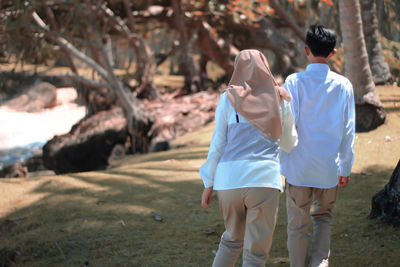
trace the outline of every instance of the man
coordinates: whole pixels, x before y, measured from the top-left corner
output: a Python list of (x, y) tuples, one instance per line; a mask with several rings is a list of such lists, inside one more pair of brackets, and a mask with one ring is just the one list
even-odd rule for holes
[[(307, 30), (305, 52), (310, 63), (305, 71), (290, 75), (285, 82), (285, 87), (292, 95), (291, 105), (298, 133), (298, 145), (289, 153), (282, 152), (281, 169), (282, 175), (286, 176), (286, 188), (288, 223), (287, 229), (288, 233), (288, 247), (291, 266), (328, 266), (329, 262), (332, 212), (336, 197), (338, 187), (345, 187), (349, 181), (354, 157), (353, 151), (355, 135), (355, 116), (354, 99), (352, 86), (348, 79), (329, 70), (328, 61), (335, 54), (336, 36), (334, 32), (320, 25), (313, 25)], [(308, 250), (308, 228), (311, 218), (313, 222), (313, 235), (310, 256)], [(311, 204), (315, 205), (313, 210), (310, 214)]]

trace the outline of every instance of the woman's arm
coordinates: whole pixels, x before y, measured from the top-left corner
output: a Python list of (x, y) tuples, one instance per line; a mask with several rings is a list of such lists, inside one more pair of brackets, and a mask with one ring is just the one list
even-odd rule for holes
[(294, 118), (291, 109), (290, 105), (287, 101), (283, 100), (281, 104), (281, 111), (282, 131), (282, 135), (280, 139), (280, 146), (282, 150), (288, 153), (297, 145), (298, 141), (298, 137), (294, 121)]
[(200, 167), (200, 175), (203, 180), (204, 186), (205, 188), (209, 188), (213, 186), (214, 182), (214, 176), (216, 168), (221, 157), (225, 149), (226, 144), (227, 140), (227, 129), (228, 125), (227, 118), (227, 106), (226, 108), (227, 97), (226, 93), (222, 93), (215, 114), (215, 127), (214, 132), (212, 137), (208, 154), (206, 162)]

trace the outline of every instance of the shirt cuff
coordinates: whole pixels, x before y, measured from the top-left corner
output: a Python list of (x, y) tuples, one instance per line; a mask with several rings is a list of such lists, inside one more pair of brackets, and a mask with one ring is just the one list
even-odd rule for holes
[(213, 186), (213, 179), (207, 178), (211, 176), (208, 169), (207, 169), (205, 164), (203, 164), (200, 168), (200, 177), (202, 178), (203, 182), (205, 188), (208, 188)]
[(351, 170), (351, 166), (340, 166), (340, 168), (339, 175), (345, 177), (346, 177), (350, 176)]
[(211, 181), (206, 181), (204, 178), (203, 180), (204, 188), (208, 188), (213, 187), (213, 182)]

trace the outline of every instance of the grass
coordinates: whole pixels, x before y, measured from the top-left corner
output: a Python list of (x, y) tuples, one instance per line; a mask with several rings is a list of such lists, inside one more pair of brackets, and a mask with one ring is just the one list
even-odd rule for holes
[[(208, 211), (201, 208), (199, 203), (202, 187), (198, 169), (206, 157), (214, 125), (208, 126), (173, 141), (171, 151), (124, 157), (114, 168), (108, 170), (55, 176), (23, 179), (0, 179), (0, 267), (9, 262), (13, 266), (84, 266), (86, 261), (91, 266), (210, 266), (219, 242), (220, 235), (224, 229), (218, 210), (216, 197), (212, 202), (212, 210)], [(371, 197), (386, 184), (400, 156), (400, 87), (379, 87), (382, 102), (388, 113), (388, 123), (369, 133), (358, 133), (355, 147), (356, 155), (351, 182), (347, 188), (340, 190), (336, 208), (332, 236), (331, 266), (397, 266), (400, 261), (400, 229), (368, 219)], [(286, 244), (286, 227), (285, 198), (283, 193), (280, 200), (280, 211), (269, 262), (269, 266), (289, 266)], [(154, 219), (154, 214), (161, 216), (162, 223)], [(206, 230), (214, 230), (216, 234), (206, 235)], [(391, 142), (386, 141), (385, 136), (390, 136)]]

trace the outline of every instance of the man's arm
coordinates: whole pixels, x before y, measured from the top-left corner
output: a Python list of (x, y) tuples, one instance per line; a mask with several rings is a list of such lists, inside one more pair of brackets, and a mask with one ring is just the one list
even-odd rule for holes
[(354, 159), (354, 151), (355, 129), (355, 109), (353, 89), (351, 84), (349, 81), (346, 85), (346, 90), (347, 94), (346, 99), (346, 103), (344, 113), (344, 118), (343, 137), (340, 148), (339, 153), (339, 187), (345, 187), (350, 179), (350, 174)]

